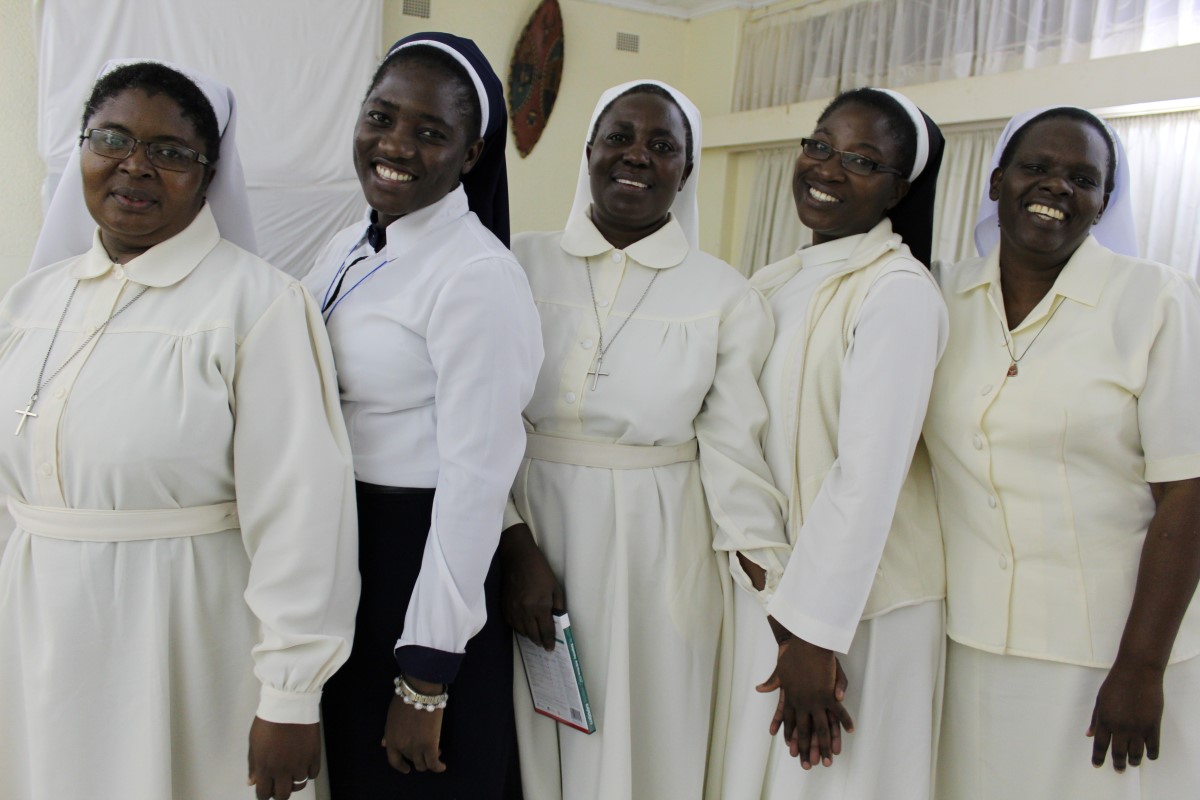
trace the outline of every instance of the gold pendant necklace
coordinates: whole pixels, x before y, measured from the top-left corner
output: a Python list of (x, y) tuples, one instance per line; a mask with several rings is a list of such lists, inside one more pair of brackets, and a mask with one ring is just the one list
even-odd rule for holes
[(1007, 371), (1007, 377), (1016, 377), (1018, 373), (1018, 364), (1027, 354), (1058, 311), (1065, 302), (1065, 297), (1052, 311), (1050, 315), (1029, 344), (1021, 353), (1019, 357), (1015, 354), (1015, 341), (1010, 342), (1011, 338), (1008, 330), (1005, 326), (1005, 320), (1000, 320), (1006, 350), (1010, 356), (1010, 364)]

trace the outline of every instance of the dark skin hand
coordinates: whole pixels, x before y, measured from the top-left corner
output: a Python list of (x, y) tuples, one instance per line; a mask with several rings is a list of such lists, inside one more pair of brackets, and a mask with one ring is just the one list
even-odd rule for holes
[(754, 589), (761, 592), (765, 588), (766, 582), (766, 572), (764, 568), (749, 560), (746, 556), (739, 552), (737, 556), (739, 563), (749, 578)]
[(780, 698), (769, 731), (773, 737), (782, 725), (791, 756), (800, 758), (802, 767), (807, 770), (816, 764), (831, 766), (833, 757), (841, 753), (841, 728), (853, 733), (855, 723), (843, 705), (847, 680), (835, 653), (796, 637), (770, 616), (769, 621), (779, 646), (776, 668), (765, 682), (756, 687), (757, 691), (765, 693), (780, 689)]
[[(419, 772), (431, 771), (437, 773), (446, 772), (446, 766), (440, 759), (440, 736), (444, 709), (436, 709), (431, 712), (407, 704), (397, 695), (392, 698), (388, 711), (383, 738), (381, 744), (386, 750), (387, 760), (392, 767), (402, 773), (407, 774), (414, 768)], [(406, 682), (419, 694), (438, 695), (445, 691), (445, 685), (423, 681), (406, 675)]]
[(249, 773), (247, 784), (255, 786), (258, 800), (288, 800), (294, 792), (303, 788), (307, 780), (318, 776), (320, 765), (320, 736), (318, 724), (293, 724), (269, 722), (255, 716), (250, 730), (248, 759)]
[(1144, 755), (1154, 761), (1159, 755), (1159, 731), (1164, 704), (1163, 677), (1181, 621), (1200, 581), (1200, 478), (1150, 485), (1157, 507), (1142, 549), (1133, 602), (1113, 667), (1100, 688), (1087, 733), (1093, 740), (1092, 764), (1100, 768), (1104, 763), (1107, 750), (1111, 749), (1114, 770), (1124, 772), (1126, 765), (1139, 766)]
[(501, 536), (499, 551), (503, 573), (502, 592), (502, 605), (506, 621), (517, 632), (540, 644), (548, 651), (553, 650), (555, 639), (554, 610), (566, 610), (565, 595), (545, 556), (538, 547), (528, 526), (524, 524), (517, 524), (505, 530)]

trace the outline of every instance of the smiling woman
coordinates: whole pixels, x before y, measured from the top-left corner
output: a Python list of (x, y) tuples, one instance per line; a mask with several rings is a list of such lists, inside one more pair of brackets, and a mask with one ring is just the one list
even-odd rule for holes
[(362, 104), (354, 135), (353, 157), (369, 211), (367, 219), (337, 234), (305, 280), (321, 301), (333, 345), (358, 482), (360, 569), (364, 586), (353, 650), (346, 668), (330, 683), (323, 704), (332, 794), (335, 800), (410, 796), (425, 798), (499, 798), (516, 775), (507, 775), (512, 756), (511, 637), (498, 610), (498, 575), (490, 571), (508, 491), (525, 445), (520, 413), (530, 396), (542, 353), (536, 314), (524, 275), (506, 245), (509, 233), (504, 153), (506, 125), (500, 81), (473, 42), (447, 34), (421, 32), (397, 42), (380, 65)]
[(762, 609), (738, 597), (733, 699), (723, 800), (847, 800), (884, 797), (894, 800), (929, 800), (943, 634), (944, 574), (930, 468), (920, 433), (933, 375), (947, 336), (944, 304), (927, 269), (934, 195), (944, 141), (937, 126), (904, 96), (887, 90), (861, 89), (842, 94), (825, 109), (795, 164), (793, 190), (799, 220), (813, 231), (814, 245), (757, 272), (751, 282), (766, 294), (776, 319), (775, 341), (760, 381), (771, 419), (764, 450), (777, 486), (790, 497), (787, 532), (793, 550), (786, 570), (767, 608), (771, 630), (762, 623)]
[[(951, 340), (936, 377), (925, 431), (938, 481), (948, 580), (948, 635), (945, 714), (937, 784), (939, 797), (1091, 798), (1098, 800), (1186, 797), (1200, 785), (1200, 733), (1200, 605), (1194, 598), (1200, 575), (1200, 426), (1195, 425), (1195, 399), (1200, 393), (1200, 289), (1185, 273), (1135, 257), (1127, 161), (1116, 133), (1083, 108), (1061, 107), (1022, 115), (1009, 122), (995, 155), (975, 234), (982, 255), (945, 269), (940, 278), (949, 310)], [(1110, 754), (1116, 772), (1139, 767), (1129, 776), (1099, 770)]]
[(71, 242), (85, 230), (91, 249), (33, 271), (0, 301), (0, 395), (6, 408), (24, 406), (16, 434), (0, 440), (0, 671), (0, 797), (77, 796), (84, 775), (89, 795), (106, 800), (134, 798), (288, 797), (317, 777), (321, 761), (318, 721), (321, 686), (348, 656), (356, 596), (350, 456), (327, 338), (312, 299), (299, 284), (229, 240), (249, 230), (235, 138), (233, 95), (217, 82), (155, 62), (107, 64), (84, 111), (80, 143), (47, 213), (41, 243)]
[[(218, 152), (209, 152), (196, 127), (173, 98), (164, 94), (151, 95), (141, 89), (129, 89), (99, 103), (85, 121), (86, 131), (80, 138), (88, 143), (81, 161), (86, 206), (99, 227), (102, 242), (116, 262), (124, 263), (189, 226), (204, 203), (205, 193), (213, 177)], [(160, 157), (152, 157), (152, 148), (160, 149), (169, 143), (179, 147), (178, 163), (164, 170)], [(202, 164), (194, 157), (201, 154), (209, 164)]]
[(538, 302), (547, 357), (524, 417), (530, 433), (500, 548), (505, 577), (505, 610), (516, 631), (554, 648), (552, 608), (569, 611), (597, 731), (587, 736), (535, 713), (524, 674), (514, 680), (525, 796), (544, 800), (663, 798), (698, 799), (715, 776), (705, 770), (721, 677), (716, 670), (722, 646), (727, 646), (734, 581), (753, 592), (752, 580), (733, 553), (746, 551), (746, 568), (773, 587), (782, 567), (774, 551), (783, 546), (781, 497), (773, 488), (758, 443), (767, 419), (756, 380), (770, 343), (771, 319), (762, 299), (733, 268), (698, 249), (697, 192), (701, 115), (685, 96), (665, 84), (635, 81), (604, 92), (589, 122), (574, 204), (563, 232), (521, 234), (513, 244)]

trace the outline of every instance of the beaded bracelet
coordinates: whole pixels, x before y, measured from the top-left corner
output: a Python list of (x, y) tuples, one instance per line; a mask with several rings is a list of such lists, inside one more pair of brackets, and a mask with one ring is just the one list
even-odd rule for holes
[(418, 693), (405, 679), (402, 674), (394, 679), (395, 694), (401, 697), (404, 703), (414, 707), (418, 710), (432, 712), (438, 709), (444, 709), (448, 701), (448, 691), (435, 695), (427, 695)]

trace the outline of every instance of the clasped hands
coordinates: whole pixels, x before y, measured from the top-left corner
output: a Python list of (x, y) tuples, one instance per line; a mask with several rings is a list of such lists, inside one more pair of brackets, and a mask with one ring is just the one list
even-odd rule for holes
[(768, 618), (779, 646), (776, 668), (764, 682), (755, 688), (765, 694), (779, 689), (779, 699), (768, 731), (773, 737), (782, 728), (791, 756), (799, 758), (804, 769), (808, 770), (818, 763), (828, 767), (841, 752), (843, 727), (848, 732), (854, 732), (854, 722), (843, 704), (847, 683), (847, 678), (835, 653), (796, 637), (772, 618)]

